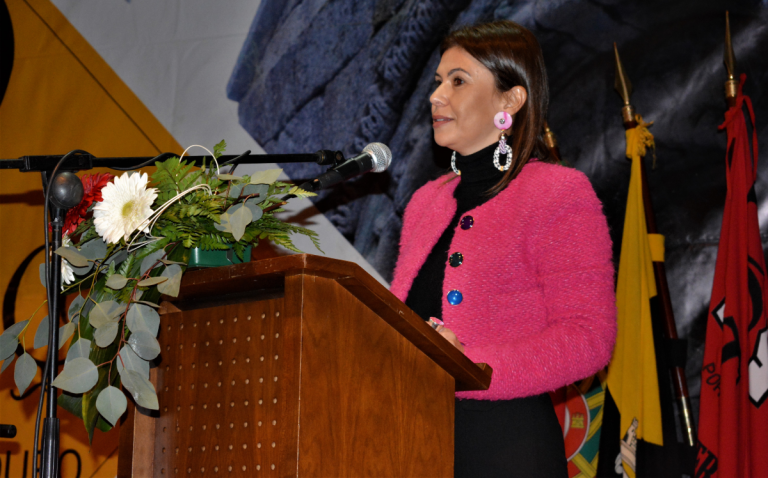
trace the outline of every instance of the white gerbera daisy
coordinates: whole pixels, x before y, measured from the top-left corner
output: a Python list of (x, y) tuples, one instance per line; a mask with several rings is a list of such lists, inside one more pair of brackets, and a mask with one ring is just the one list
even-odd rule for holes
[[(73, 269), (66, 259), (62, 258), (61, 267), (61, 277), (64, 284), (70, 284), (75, 280), (74, 273)], [(64, 235), (62, 241), (62, 247), (66, 247), (72, 245), (69, 235)], [(62, 290), (64, 287), (62, 283)]]
[(146, 221), (153, 212), (151, 206), (157, 196), (156, 188), (147, 188), (148, 177), (146, 173), (142, 174), (135, 173), (133, 174), (125, 173), (121, 176), (116, 178), (102, 189), (102, 202), (98, 202), (94, 207), (94, 223), (97, 233), (108, 243), (118, 243), (122, 237), (127, 241), (132, 233), (140, 227), (145, 232), (149, 232)]

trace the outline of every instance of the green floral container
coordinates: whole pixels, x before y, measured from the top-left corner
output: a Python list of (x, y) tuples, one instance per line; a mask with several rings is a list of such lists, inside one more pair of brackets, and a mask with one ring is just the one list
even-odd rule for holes
[(226, 266), (250, 261), (252, 246), (248, 246), (243, 252), (244, 262), (238, 258), (233, 249), (210, 251), (206, 251), (199, 248), (192, 248), (188, 266), (191, 268), (214, 267)]

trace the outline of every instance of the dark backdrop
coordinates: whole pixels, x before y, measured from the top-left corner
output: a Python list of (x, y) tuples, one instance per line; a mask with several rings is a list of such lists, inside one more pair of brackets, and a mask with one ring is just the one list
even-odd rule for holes
[[(497, 19), (512, 19), (533, 31), (541, 42), (549, 74), (551, 97), (549, 122), (559, 139), (562, 154), (573, 166), (587, 174), (604, 205), (618, 257), (630, 166), (624, 155), (625, 141), (620, 115), (621, 102), (614, 90), (613, 42), (617, 42), (626, 71), (635, 87), (632, 102), (646, 121), (652, 120), (659, 161), (648, 177), (660, 234), (666, 235), (668, 275), (679, 334), (689, 340), (687, 373), (697, 418), (700, 374), (706, 318), (725, 194), (725, 133), (717, 131), (725, 110), (723, 94), (725, 71), (722, 63), (725, 9), (729, 9), (738, 71), (749, 75), (744, 89), (754, 102), (760, 146), (768, 149), (768, 95), (765, 91), (768, 69), (768, 2), (698, 0), (625, 2), (606, 0), (541, 1), (457, 0), (293, 0), (279, 1), (263, 0), (228, 86), (229, 97), (239, 102), (240, 122), (269, 153), (309, 152), (321, 149), (341, 149), (347, 154), (358, 153), (367, 143), (377, 141), (390, 145), (394, 159), (386, 174), (369, 174), (319, 197), (315, 203), (383, 276), (390, 280), (396, 257), (403, 210), (414, 190), (447, 169), (449, 153), (433, 143), (428, 98), (438, 60), (437, 46), (446, 32), (459, 25)], [(765, 232), (768, 165), (760, 164), (757, 191), (761, 223)], [(283, 165), (291, 178), (312, 178), (322, 170), (317, 165)]]

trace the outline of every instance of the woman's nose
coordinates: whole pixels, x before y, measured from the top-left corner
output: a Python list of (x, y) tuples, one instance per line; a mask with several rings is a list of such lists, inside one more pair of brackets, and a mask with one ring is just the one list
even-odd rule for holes
[(446, 95), (442, 91), (442, 84), (432, 93), (429, 100), (432, 105), (438, 107), (447, 105), (447, 99)]

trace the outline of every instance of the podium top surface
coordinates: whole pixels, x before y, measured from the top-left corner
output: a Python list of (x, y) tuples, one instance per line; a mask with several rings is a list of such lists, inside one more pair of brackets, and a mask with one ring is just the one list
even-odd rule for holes
[(246, 293), (249, 299), (279, 297), (284, 293), (286, 276), (301, 274), (332, 279), (352, 294), (447, 372), (456, 379), (456, 391), (485, 390), (490, 386), (492, 370), (487, 364), (475, 364), (434, 330), (382, 285), (355, 263), (308, 254), (301, 254), (266, 259), (229, 266), (190, 271), (184, 274), (178, 298), (163, 297), (180, 309), (199, 308), (228, 297), (233, 299)]

